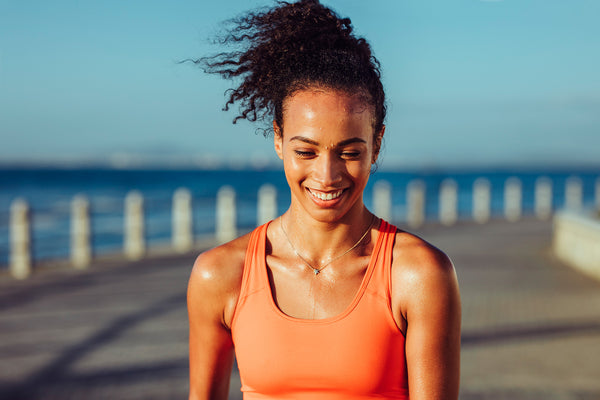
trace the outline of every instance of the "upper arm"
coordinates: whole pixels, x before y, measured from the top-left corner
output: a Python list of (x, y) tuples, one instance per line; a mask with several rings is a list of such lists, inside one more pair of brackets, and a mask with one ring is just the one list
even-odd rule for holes
[(189, 330), (190, 399), (227, 399), (234, 351), (230, 331), (227, 325), (226, 316), (231, 304), (237, 300), (236, 292), (239, 288), (237, 283), (239, 279), (234, 269), (224, 263), (223, 252), (215, 249), (199, 256), (194, 265), (188, 284), (187, 297)]
[(400, 310), (406, 324), (406, 343), (405, 348), (407, 364), (410, 396), (411, 400), (429, 399), (458, 399), (460, 369), (460, 347), (461, 309), (457, 278), (452, 263), (444, 253), (426, 244), (422, 244), (409, 251), (408, 257), (403, 260), (405, 264), (395, 276), (396, 284), (401, 285)]

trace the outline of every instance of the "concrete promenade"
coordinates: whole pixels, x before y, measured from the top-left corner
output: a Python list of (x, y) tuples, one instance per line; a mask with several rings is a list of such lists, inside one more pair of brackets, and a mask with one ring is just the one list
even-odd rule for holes
[[(187, 399), (187, 317), (185, 303), (186, 284), (194, 256), (190, 255), (158, 258), (135, 263), (115, 262), (96, 265), (86, 272), (64, 270), (36, 273), (28, 281), (16, 282), (5, 276), (0, 277), (0, 400), (35, 399)], [(562, 265), (550, 254), (551, 223), (529, 219), (515, 223), (497, 221), (483, 225), (464, 223), (451, 227), (427, 226), (416, 232), (450, 254), (458, 271), (463, 303), (463, 319), (461, 399), (536, 400), (600, 400), (600, 284)], [(237, 374), (233, 372), (231, 399), (241, 399)]]

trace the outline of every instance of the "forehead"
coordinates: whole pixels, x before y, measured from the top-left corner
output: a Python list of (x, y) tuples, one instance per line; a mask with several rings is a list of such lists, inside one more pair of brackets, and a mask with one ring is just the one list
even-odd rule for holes
[(286, 98), (283, 103), (283, 110), (289, 112), (290, 108), (296, 108), (304, 103), (308, 105), (314, 104), (325, 105), (329, 106), (334, 105), (343, 110), (350, 113), (360, 113), (366, 111), (371, 111), (365, 95), (359, 92), (352, 94), (342, 91), (333, 89), (316, 87), (296, 91)]
[(315, 122), (325, 122), (332, 119), (340, 121), (346, 121), (350, 120), (359, 121), (366, 121), (371, 125), (374, 118), (374, 111), (362, 93), (350, 94), (346, 92), (332, 89), (312, 88), (297, 91), (286, 98), (283, 104), (283, 108), (284, 126), (289, 122), (302, 122), (306, 123)]

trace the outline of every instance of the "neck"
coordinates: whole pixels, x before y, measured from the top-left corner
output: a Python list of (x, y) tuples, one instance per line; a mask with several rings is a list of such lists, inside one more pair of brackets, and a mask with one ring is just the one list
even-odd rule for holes
[(371, 228), (374, 220), (374, 215), (363, 206), (359, 210), (345, 215), (343, 219), (338, 221), (320, 221), (303, 212), (295, 212), (292, 206), (281, 218), (281, 222), (293, 247), (315, 267), (321, 266), (351, 248), (360, 241), (357, 247), (368, 242), (368, 232)]

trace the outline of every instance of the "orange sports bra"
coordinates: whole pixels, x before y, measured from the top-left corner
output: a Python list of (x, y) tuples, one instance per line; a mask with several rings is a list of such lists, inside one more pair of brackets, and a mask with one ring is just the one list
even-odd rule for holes
[(271, 291), (267, 272), (265, 248), (268, 223), (259, 227), (252, 232), (246, 255), (241, 291), (233, 318), (231, 329), (245, 399), (290, 399), (301, 400), (308, 399), (347, 400), (370, 399), (408, 399), (408, 384), (405, 354), (405, 338), (394, 321), (391, 309), (391, 288), (390, 273), (396, 228), (382, 220), (374, 249), (361, 285), (354, 299), (344, 312), (332, 318), (312, 320), (294, 318), (285, 314), (276, 306)]

